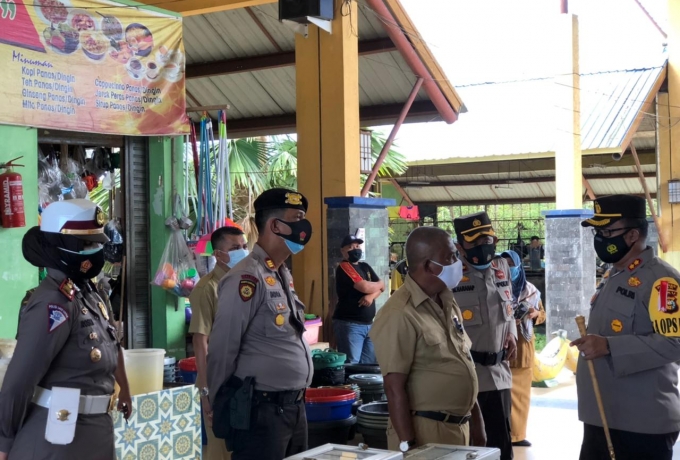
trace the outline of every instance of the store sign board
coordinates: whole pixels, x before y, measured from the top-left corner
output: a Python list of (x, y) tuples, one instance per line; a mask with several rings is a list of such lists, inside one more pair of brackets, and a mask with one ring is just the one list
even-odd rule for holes
[(185, 56), (182, 41), (182, 18), (131, 6), (99, 0), (0, 0), (0, 124), (7, 124), (107, 134), (132, 135), (162, 135), (187, 134), (189, 126), (185, 111)]

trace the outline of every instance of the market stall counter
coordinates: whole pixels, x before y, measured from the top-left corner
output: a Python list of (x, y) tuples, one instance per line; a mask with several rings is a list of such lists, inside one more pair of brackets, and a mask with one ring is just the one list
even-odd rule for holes
[(200, 399), (196, 386), (187, 385), (150, 393), (137, 395), (132, 398), (133, 413), (127, 423), (121, 413), (113, 411), (116, 455), (118, 460), (148, 459), (167, 460), (195, 460), (201, 458), (201, 408)]

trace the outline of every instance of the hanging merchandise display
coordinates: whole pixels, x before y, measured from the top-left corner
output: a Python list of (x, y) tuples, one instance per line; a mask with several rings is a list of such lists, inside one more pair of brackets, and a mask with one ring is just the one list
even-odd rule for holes
[(166, 246), (152, 284), (160, 287), (180, 297), (188, 297), (195, 285), (200, 279), (197, 271), (192, 252), (190, 251), (180, 230), (172, 230), (172, 233)]
[(217, 171), (217, 181), (218, 185), (216, 199), (216, 223), (217, 227), (227, 225), (226, 221), (227, 217), (233, 222), (233, 213), (232, 198), (231, 181), (229, 165), (228, 138), (227, 137), (227, 114), (226, 110), (219, 110), (219, 145)]
[(0, 169), (7, 169), (4, 173), (0, 174), (0, 193), (2, 194), (0, 202), (0, 210), (2, 227), (7, 228), (12, 228), (25, 227), (25, 211), (24, 207), (22, 178), (20, 174), (11, 170), (12, 167), (23, 166), (13, 162), (24, 157), (19, 157), (13, 159), (6, 163), (0, 165)]

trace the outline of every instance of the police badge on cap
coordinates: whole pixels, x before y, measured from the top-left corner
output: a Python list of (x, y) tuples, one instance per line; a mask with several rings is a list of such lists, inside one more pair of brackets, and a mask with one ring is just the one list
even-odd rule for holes
[(646, 203), (644, 198), (630, 195), (612, 195), (597, 199), (594, 203), (594, 216), (581, 222), (582, 227), (604, 227), (612, 224), (623, 218), (642, 219), (646, 219)]
[(42, 211), (40, 228), (43, 232), (54, 233), (58, 233), (75, 236), (85, 240), (102, 243), (106, 243), (110, 240), (104, 233), (105, 216), (101, 208), (91, 201), (83, 199), (74, 199), (65, 201), (53, 202)]

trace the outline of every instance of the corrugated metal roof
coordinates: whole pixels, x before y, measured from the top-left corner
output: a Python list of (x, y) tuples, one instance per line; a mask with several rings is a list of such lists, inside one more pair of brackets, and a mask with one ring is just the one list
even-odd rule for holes
[[(430, 187), (408, 186), (403, 188), (414, 203), (424, 204), (428, 202), (447, 203), (454, 205), (458, 203), (468, 203), (493, 201), (508, 202), (513, 200), (522, 201), (532, 200), (543, 201), (556, 197), (556, 189), (555, 182), (543, 182), (539, 183), (527, 183), (492, 185)], [(642, 186), (637, 178), (611, 178), (590, 180), (590, 184), (596, 196), (604, 196), (614, 194), (644, 194)], [(656, 178), (645, 178), (651, 194), (657, 193)]]
[[(233, 120), (281, 115), (294, 115), (296, 106), (295, 67), (291, 66), (212, 77), (188, 79), (186, 84), (189, 107), (230, 105), (229, 118)], [(187, 65), (202, 64), (233, 59), (272, 54), (279, 52), (262, 31), (246, 9), (235, 9), (226, 11), (187, 17), (183, 19), (183, 28)], [(406, 101), (416, 81), (416, 77), (398, 51), (361, 56), (359, 62), (359, 81), (360, 107), (402, 103)], [(295, 35), (292, 30), (278, 21), (278, 4), (266, 4), (251, 8), (251, 12), (255, 15), (283, 52), (295, 51)], [(383, 24), (375, 14), (370, 14), (366, 8), (358, 8), (357, 31), (360, 41), (387, 38)], [(429, 100), (424, 89), (419, 92), (416, 101)], [(191, 117), (196, 121), (200, 118), (200, 114), (192, 113)], [(210, 112), (213, 118), (217, 118), (217, 112)]]
[[(545, 153), (548, 157), (554, 150), (554, 141), (556, 130), (553, 114), (562, 108), (554, 106), (554, 93), (557, 87), (552, 79), (531, 80), (457, 87), (469, 110), (453, 125), (435, 123), (402, 126), (396, 142), (412, 165), (424, 161), (434, 162), (454, 158), (474, 158), (539, 153)], [(585, 154), (598, 149), (619, 149), (646, 99), (666, 67), (666, 56), (661, 56), (659, 66), (651, 68), (616, 71), (582, 75), (580, 79), (581, 99), (581, 147)], [(653, 123), (648, 120), (640, 126), (640, 130), (654, 129)]]

